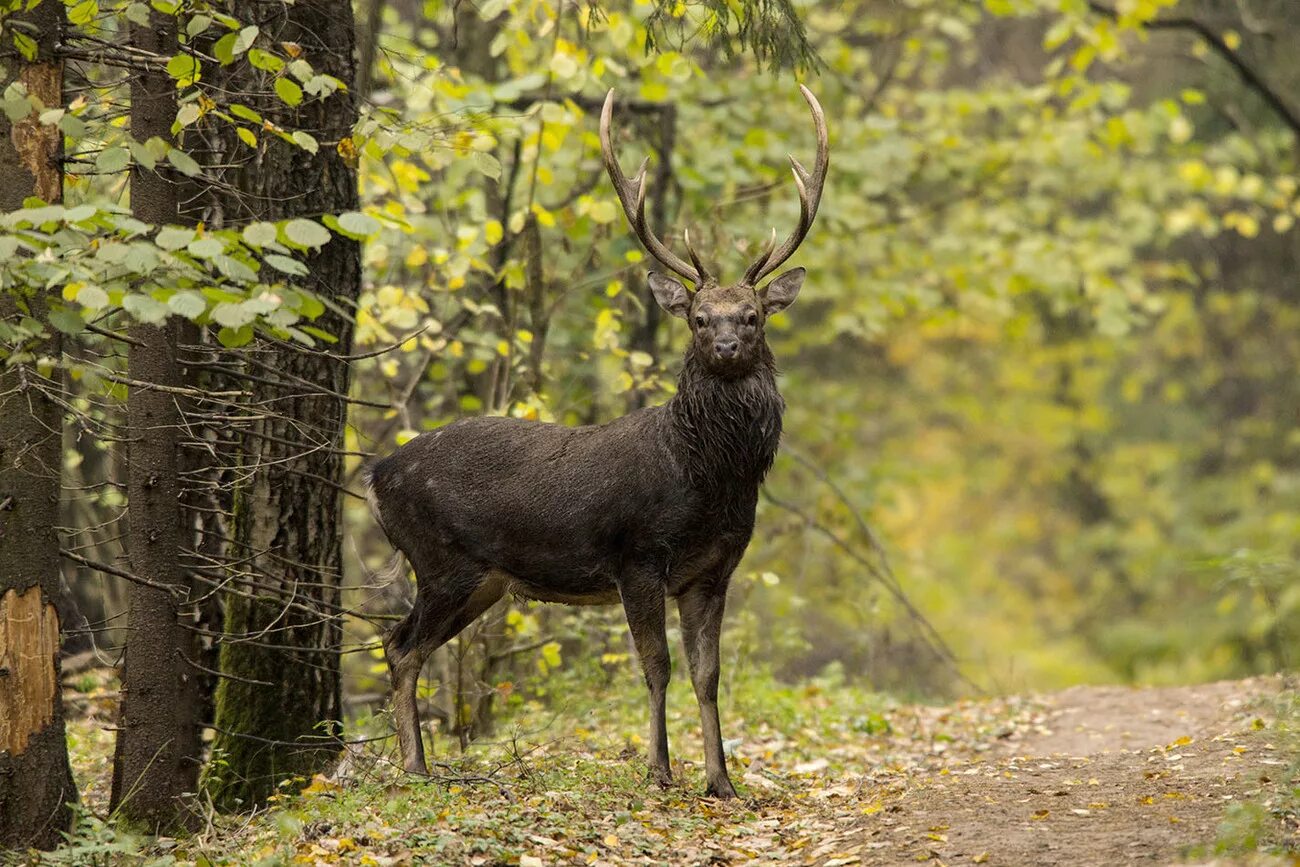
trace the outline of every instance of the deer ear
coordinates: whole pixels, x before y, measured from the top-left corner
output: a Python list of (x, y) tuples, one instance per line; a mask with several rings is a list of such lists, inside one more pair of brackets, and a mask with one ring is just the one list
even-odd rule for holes
[(683, 319), (688, 319), (691, 305), (691, 297), (683, 284), (674, 278), (651, 270), (648, 274), (648, 281), (655, 299), (663, 309), (673, 315)]
[(765, 315), (769, 315), (782, 311), (793, 303), (799, 292), (806, 275), (806, 271), (802, 266), (785, 272), (773, 280), (759, 292), (763, 305)]

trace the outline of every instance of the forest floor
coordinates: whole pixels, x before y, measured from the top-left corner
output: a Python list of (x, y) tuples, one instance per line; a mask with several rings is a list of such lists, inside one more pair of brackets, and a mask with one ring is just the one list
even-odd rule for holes
[(733, 743), (732, 772), (745, 797), (732, 803), (703, 798), (694, 710), (687, 687), (674, 687), (670, 721), (678, 786), (664, 791), (643, 782), (640, 695), (624, 689), (582, 708), (577, 701), (545, 713), (540, 730), (509, 732), (464, 754), (441, 755), (430, 780), (409, 777), (393, 769), (391, 746), (358, 745), (336, 770), (253, 816), (214, 817), (194, 836), (158, 839), (127, 836), (101, 820), (111, 742), (92, 697), (69, 727), (87, 814), (80, 836), (51, 860), (83, 864), (139, 862), (210, 864), (514, 865), (729, 864), (889, 865), (910, 863), (1015, 865), (1218, 864), (1300, 864), (1300, 704), (1293, 682), (1269, 677), (1196, 686), (1160, 688), (1080, 687), (1049, 695), (968, 701), (944, 707), (899, 704), (833, 684), (742, 690), (723, 726), (744, 739)]

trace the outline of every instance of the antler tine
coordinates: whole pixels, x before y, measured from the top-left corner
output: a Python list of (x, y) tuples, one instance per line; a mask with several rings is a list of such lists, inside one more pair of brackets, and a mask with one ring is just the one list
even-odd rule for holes
[(775, 227), (772, 227), (769, 237), (757, 259), (746, 272), (743, 282), (747, 285), (752, 286), (760, 279), (760, 273), (770, 257), (776, 246), (777, 234)]
[(602, 109), (600, 124), (600, 136), (603, 161), (633, 232), (650, 254), (666, 267), (699, 286), (708, 277), (691, 250), (691, 257), (697, 261), (694, 268), (672, 252), (653, 232), (648, 225), (645, 214), (647, 156), (636, 176), (630, 182), (624, 175), (615, 157), (610, 131), (615, 90), (610, 88)]
[(781, 265), (797, 250), (809, 231), (817, 214), (829, 164), (829, 144), (826, 120), (821, 106), (809, 88), (801, 84), (800, 89), (811, 110), (817, 137), (817, 154), (813, 171), (809, 173), (793, 155), (789, 157), (800, 202), (801, 211), (799, 223), (796, 229), (775, 252), (768, 245), (764, 255), (750, 267), (745, 279), (751, 285), (755, 285)]
[(699, 276), (700, 283), (709, 282), (712, 278), (701, 258), (693, 246), (689, 234), (689, 230), (684, 228), (683, 231), (684, 239), (687, 250), (695, 269)]

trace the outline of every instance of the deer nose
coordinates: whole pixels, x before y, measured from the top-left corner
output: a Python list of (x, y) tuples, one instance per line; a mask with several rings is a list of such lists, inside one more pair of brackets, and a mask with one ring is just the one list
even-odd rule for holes
[(715, 351), (719, 357), (726, 359), (730, 359), (738, 353), (739, 343), (738, 339), (734, 337), (719, 338), (715, 342)]

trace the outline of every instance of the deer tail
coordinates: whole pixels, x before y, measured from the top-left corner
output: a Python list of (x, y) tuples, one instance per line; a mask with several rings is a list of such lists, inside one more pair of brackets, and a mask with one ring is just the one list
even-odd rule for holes
[[(367, 572), (367, 583), (376, 588), (392, 588), (410, 608), (414, 602), (409, 583), (406, 579), (408, 565), (406, 557), (400, 548), (394, 546), (394, 552), (383, 568), (375, 572)], [(362, 469), (362, 479), (365, 490), (365, 497), (373, 518), (391, 545), (392, 541), (384, 523), (380, 506), (373, 482), (373, 464)]]

